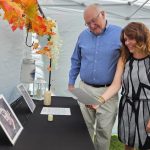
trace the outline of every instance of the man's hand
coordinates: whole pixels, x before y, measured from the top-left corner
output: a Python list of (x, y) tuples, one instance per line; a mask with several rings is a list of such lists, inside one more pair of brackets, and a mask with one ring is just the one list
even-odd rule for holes
[(86, 105), (86, 107), (92, 109), (96, 110), (99, 106), (100, 105)]
[(68, 85), (68, 90), (71, 91), (75, 88), (74, 85)]

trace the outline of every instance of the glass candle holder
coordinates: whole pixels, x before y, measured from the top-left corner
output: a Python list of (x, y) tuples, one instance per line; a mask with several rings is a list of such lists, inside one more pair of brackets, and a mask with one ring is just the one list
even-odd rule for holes
[(44, 94), (46, 90), (46, 81), (45, 80), (41, 78), (37, 78), (34, 83), (33, 88), (33, 99), (38, 100), (43, 100), (44, 98)]

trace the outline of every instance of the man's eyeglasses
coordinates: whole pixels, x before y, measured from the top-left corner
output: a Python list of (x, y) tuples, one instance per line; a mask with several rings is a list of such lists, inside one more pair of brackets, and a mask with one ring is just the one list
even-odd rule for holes
[(97, 16), (91, 19), (91, 21), (85, 23), (85, 26), (90, 26), (92, 22), (93, 24), (96, 23), (99, 16), (102, 11), (100, 11), (97, 15)]

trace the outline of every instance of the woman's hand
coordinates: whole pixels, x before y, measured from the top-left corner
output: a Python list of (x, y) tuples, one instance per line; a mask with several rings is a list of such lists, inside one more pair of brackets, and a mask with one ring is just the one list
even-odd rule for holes
[(150, 132), (150, 120), (149, 120), (146, 127), (146, 130), (149, 134)]

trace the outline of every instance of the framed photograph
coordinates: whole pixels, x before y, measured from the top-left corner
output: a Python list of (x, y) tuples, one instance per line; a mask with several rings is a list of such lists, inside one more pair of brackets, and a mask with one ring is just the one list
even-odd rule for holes
[(23, 127), (18, 119), (10, 106), (6, 100), (3, 95), (0, 95), (0, 125), (4, 131), (6, 135), (12, 144), (14, 145), (16, 141), (21, 133), (23, 129)]
[(36, 106), (29, 94), (25, 88), (23, 84), (19, 84), (17, 87), (19, 91), (23, 97), (27, 104), (31, 112), (33, 112)]

